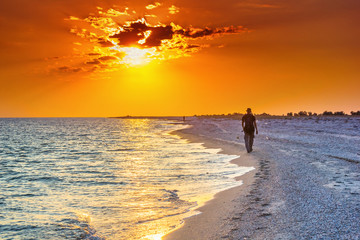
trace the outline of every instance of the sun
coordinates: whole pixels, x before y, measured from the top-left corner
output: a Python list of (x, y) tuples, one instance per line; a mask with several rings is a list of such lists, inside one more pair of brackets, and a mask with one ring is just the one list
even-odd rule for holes
[(135, 46), (127, 47), (114, 46), (111, 49), (123, 54), (123, 56), (119, 61), (120, 64), (124, 64), (130, 66), (145, 65), (145, 64), (149, 63), (156, 58), (159, 54), (156, 49), (157, 48), (140, 48)]
[(156, 54), (156, 49), (143, 49), (135, 47), (126, 47), (121, 50), (126, 54), (122, 60), (124, 63), (130, 65), (130, 66), (147, 64), (148, 63), (153, 59)]
[[(125, 54), (122, 60), (123, 63), (130, 66), (143, 65), (148, 63), (158, 55), (159, 55), (156, 48), (155, 47), (149, 48), (144, 48), (136, 46), (131, 46), (129, 47), (114, 47), (114, 50), (116, 50)], [(144, 32), (144, 38), (139, 40), (137, 43), (141, 45), (145, 43), (147, 38), (151, 35), (152, 31), (149, 30)]]

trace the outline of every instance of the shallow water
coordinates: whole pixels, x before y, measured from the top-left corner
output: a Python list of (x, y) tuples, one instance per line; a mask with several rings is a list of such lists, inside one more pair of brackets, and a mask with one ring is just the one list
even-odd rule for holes
[(158, 239), (165, 233), (179, 225), (182, 219), (195, 213), (191, 209), (209, 199), (217, 192), (240, 184), (232, 178), (252, 169), (242, 168), (228, 162), (236, 156), (218, 154), (219, 149), (206, 149), (201, 144), (188, 142), (168, 132), (186, 127), (181, 124), (173, 124), (169, 121), (158, 120), (112, 119), (98, 118), (86, 119), (74, 118), (62, 119), (0, 119), (0, 239)]

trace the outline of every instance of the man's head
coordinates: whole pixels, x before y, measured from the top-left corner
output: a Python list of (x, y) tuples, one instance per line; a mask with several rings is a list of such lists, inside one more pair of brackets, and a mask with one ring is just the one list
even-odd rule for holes
[(251, 108), (247, 108), (246, 112), (249, 114), (252, 112)]

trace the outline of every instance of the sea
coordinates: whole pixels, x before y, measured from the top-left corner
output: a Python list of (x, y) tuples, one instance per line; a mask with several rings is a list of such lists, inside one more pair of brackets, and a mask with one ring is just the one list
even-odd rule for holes
[(180, 121), (157, 119), (78, 118), (2, 118), (0, 122), (0, 239), (160, 239), (165, 234), (179, 227), (185, 218), (199, 213), (195, 209), (213, 197), (215, 193), (242, 184), (233, 178), (254, 169), (247, 167), (240, 167), (229, 162), (237, 155), (219, 154), (220, 149), (209, 149), (204, 147), (202, 143), (191, 143), (171, 132), (189, 127)]

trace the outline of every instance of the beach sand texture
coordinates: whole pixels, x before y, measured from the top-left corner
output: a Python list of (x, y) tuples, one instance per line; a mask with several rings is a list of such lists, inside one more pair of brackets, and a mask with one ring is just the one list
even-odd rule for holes
[[(243, 136), (241, 132), (241, 125), (238, 120), (224, 119), (192, 118), (187, 121), (194, 127), (178, 131), (175, 133), (194, 142), (204, 142), (206, 147), (223, 149), (223, 153), (241, 155), (232, 162), (242, 166), (253, 166), (257, 169), (237, 178), (244, 184), (216, 194), (214, 199), (198, 209), (202, 213), (186, 219), (183, 226), (162, 238), (166, 240), (181, 239), (308, 239), (360, 239), (360, 171), (357, 154), (350, 151), (357, 151), (360, 145), (356, 146), (360, 139), (358, 135), (344, 136), (351, 139), (354, 148), (343, 154), (355, 158), (342, 157), (341, 153), (334, 155), (336, 145), (337, 137), (345, 137), (336, 133), (331, 141), (336, 144), (325, 145), (324, 149), (318, 150), (313, 136), (306, 137), (306, 131), (313, 132), (318, 128), (314, 124), (320, 121), (340, 121), (344, 120), (311, 119), (307, 120), (263, 120), (258, 123), (260, 135), (255, 138), (254, 153), (247, 154), (243, 145)], [(291, 138), (284, 136), (285, 131), (292, 136), (290, 131), (293, 127), (295, 136), (300, 130), (303, 141), (295, 141)], [(355, 133), (359, 127), (360, 119), (353, 119), (351, 124), (355, 129)], [(287, 125), (282, 132), (278, 129), (274, 130), (277, 125)], [(330, 139), (327, 133), (325, 129), (324, 138)], [(335, 126), (340, 123), (334, 122)]]

